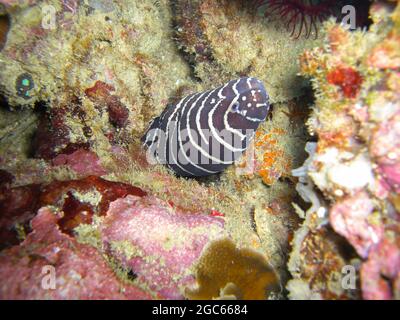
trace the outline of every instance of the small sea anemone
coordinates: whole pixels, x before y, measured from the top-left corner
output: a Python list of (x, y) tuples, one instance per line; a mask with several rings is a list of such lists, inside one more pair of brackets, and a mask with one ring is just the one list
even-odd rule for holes
[(287, 29), (291, 32), (290, 36), (298, 39), (303, 32), (308, 39), (314, 29), (316, 39), (318, 36), (318, 24), (324, 21), (335, 13), (337, 6), (337, 1), (331, 0), (255, 0), (254, 3), (258, 8), (263, 7), (265, 12), (265, 16), (277, 15), (285, 22)]

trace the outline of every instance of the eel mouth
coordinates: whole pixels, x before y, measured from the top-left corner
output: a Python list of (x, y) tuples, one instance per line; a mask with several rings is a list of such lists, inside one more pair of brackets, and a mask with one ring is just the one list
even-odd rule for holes
[(253, 117), (245, 116), (246, 119), (253, 122), (261, 122), (265, 121), (266, 117), (266, 116), (263, 118)]

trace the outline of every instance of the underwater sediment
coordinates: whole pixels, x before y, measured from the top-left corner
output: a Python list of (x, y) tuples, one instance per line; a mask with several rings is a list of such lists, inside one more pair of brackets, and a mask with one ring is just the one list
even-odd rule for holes
[[(1, 28), (0, 69), (0, 299), (287, 299), (392, 299), (400, 297), (400, 242), (399, 238), (400, 132), (400, 6), (397, 1), (373, 1), (369, 7), (356, 7), (359, 11), (368, 10), (372, 21), (365, 29), (350, 30), (328, 16), (338, 10), (327, 2), (319, 21), (302, 26), (275, 10), (281, 1), (227, 1), (195, 0), (121, 1), (101, 0), (31, 1), (0, 1)], [(266, 120), (260, 123), (252, 142), (239, 161), (217, 174), (201, 178), (182, 178), (161, 164), (149, 164), (140, 140), (154, 118), (160, 116), (165, 108), (196, 92), (205, 92), (240, 77), (254, 77), (261, 81), (269, 95), (271, 106)], [(43, 269), (55, 273), (55, 290), (46, 290), (43, 285)]]

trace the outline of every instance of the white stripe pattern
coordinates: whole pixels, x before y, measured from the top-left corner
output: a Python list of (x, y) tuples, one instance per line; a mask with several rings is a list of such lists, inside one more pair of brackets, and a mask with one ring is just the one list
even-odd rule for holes
[[(269, 109), (268, 95), (262, 83), (254, 78), (240, 78), (229, 82), (217, 88), (201, 93), (195, 93), (183, 98), (175, 105), (168, 106), (159, 117), (155, 118), (150, 124), (148, 129), (142, 139), (143, 145), (148, 147), (149, 152), (155, 153), (155, 157), (160, 163), (162, 159), (166, 159), (168, 167), (178, 175), (191, 177), (211, 175), (221, 171), (238, 159), (248, 146), (259, 124), (266, 119)], [(165, 133), (165, 142), (161, 135)]]

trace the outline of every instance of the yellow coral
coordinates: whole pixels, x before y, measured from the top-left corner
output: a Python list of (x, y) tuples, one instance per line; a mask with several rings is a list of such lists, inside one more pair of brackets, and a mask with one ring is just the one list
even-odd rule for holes
[(271, 292), (276, 292), (279, 288), (279, 282), (278, 278), (265, 259), (263, 255), (252, 249), (237, 249), (234, 243), (229, 239), (223, 239), (211, 243), (201, 257), (197, 267), (196, 277), (198, 282), (198, 288), (193, 290), (187, 289), (185, 295), (191, 299), (210, 299), (217, 298), (226, 293), (228, 287), (233, 290), (228, 290), (230, 294), (234, 294), (237, 299), (266, 299)]

